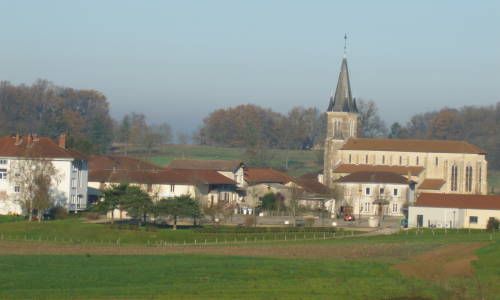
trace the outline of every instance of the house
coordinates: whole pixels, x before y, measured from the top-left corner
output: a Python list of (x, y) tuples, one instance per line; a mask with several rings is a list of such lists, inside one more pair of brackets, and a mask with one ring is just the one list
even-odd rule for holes
[(25, 136), (15, 135), (11, 136), (7, 136), (0, 139), (0, 214), (25, 214), (20, 201), (21, 190), (23, 187), (16, 184), (15, 176), (24, 176), (18, 173), (21, 169), (23, 164), (27, 164), (35, 162), (48, 162), (53, 166), (55, 173), (50, 182), (50, 194), (54, 201), (54, 205), (63, 207), (71, 212), (75, 212), (87, 209), (87, 183), (88, 173), (87, 158), (79, 153), (66, 147), (66, 135), (61, 135), (57, 143), (48, 137), (40, 137), (33, 134)]
[(244, 187), (244, 175), (245, 165), (243, 162), (236, 160), (215, 160), (193, 159), (186, 159), (175, 159), (166, 167), (174, 170), (211, 170), (216, 171), (230, 179), (236, 182), (238, 187)]
[(165, 169), (155, 165), (147, 163), (131, 157), (115, 156), (110, 156), (104, 157), (92, 156), (89, 165), (91, 168), (89, 172), (89, 187), (100, 190), (104, 189), (112, 184), (126, 183), (139, 186), (145, 191), (156, 201), (160, 199), (184, 195), (189, 195), (200, 200), (201, 204), (205, 206), (211, 206), (221, 202), (228, 203), (232, 203), (236, 201), (236, 182), (230, 179), (216, 171), (210, 170), (179, 170)]
[(492, 218), (500, 219), (500, 196), (496, 195), (448, 194), (420, 193), (414, 206), (409, 206), (409, 214), (408, 223), (409, 227), (425, 227), (448, 228), (468, 228), (485, 229), (489, 219)]
[(346, 57), (342, 61), (335, 94), (330, 97), (329, 105), (327, 111), (327, 132), (325, 140), (324, 173), (321, 177), (322, 182), (328, 186), (333, 187), (338, 179), (354, 172), (392, 172), (414, 182), (417, 190), (428, 193), (483, 194), (487, 194), (487, 169), (486, 152), (482, 149), (465, 141), (392, 139), (358, 138), (358, 124), (359, 114), (355, 98), (352, 97), (350, 81)]
[(340, 190), (343, 195), (343, 199), (338, 204), (337, 213), (347, 213), (366, 216), (382, 215), (389, 216), (404, 216), (405, 208), (410, 204), (414, 202), (414, 188), (415, 184), (403, 176), (392, 172), (359, 171), (340, 178), (335, 181), (336, 185)]

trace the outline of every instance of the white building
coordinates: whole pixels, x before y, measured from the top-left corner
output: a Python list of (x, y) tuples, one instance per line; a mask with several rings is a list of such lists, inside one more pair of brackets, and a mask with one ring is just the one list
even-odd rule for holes
[(403, 176), (390, 172), (356, 172), (343, 177), (335, 181), (336, 185), (343, 194), (343, 198), (339, 202), (339, 212), (364, 216), (372, 216), (376, 215), (383, 216), (404, 216), (404, 210), (409, 204), (413, 202), (414, 188), (414, 183), (410, 182)]
[(17, 135), (15, 136), (8, 136), (0, 139), (0, 214), (26, 214), (22, 207), (19, 197), (22, 187), (15, 184), (16, 168), (20, 167), (20, 162), (34, 160), (42, 160), (50, 162), (53, 166), (56, 172), (51, 181), (50, 193), (56, 206), (61, 206), (72, 212), (86, 209), (87, 197), (87, 180), (88, 172), (86, 158), (72, 149), (66, 149), (66, 138), (63, 134), (57, 143), (51, 139), (46, 137), (39, 137), (35, 135), (21, 136)]
[(500, 219), (500, 196), (494, 195), (447, 194), (421, 193), (418, 197), (415, 205), (409, 208), (409, 214), (408, 223), (409, 227), (424, 227), (447, 228), (468, 228), (485, 229), (489, 219), (492, 218)]

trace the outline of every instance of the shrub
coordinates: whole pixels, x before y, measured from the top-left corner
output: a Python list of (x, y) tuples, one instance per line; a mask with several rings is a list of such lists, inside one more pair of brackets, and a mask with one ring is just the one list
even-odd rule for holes
[(60, 206), (56, 206), (52, 208), (51, 208), (49, 212), (50, 219), (54, 219), (58, 220), (65, 219), (69, 216), (67, 211), (66, 208)]
[(254, 217), (252, 216), (246, 216), (244, 222), (245, 227), (252, 227), (254, 224)]
[(490, 217), (487, 224), (487, 230), (493, 231), (494, 230), (498, 230), (499, 228), (500, 223), (499, 220), (493, 217)]
[(99, 219), (100, 216), (99, 213), (95, 212), (86, 212), (83, 214), (86, 219), (91, 220), (95, 220)]
[(315, 219), (313, 218), (304, 218), (304, 225), (307, 227), (313, 227), (314, 225)]

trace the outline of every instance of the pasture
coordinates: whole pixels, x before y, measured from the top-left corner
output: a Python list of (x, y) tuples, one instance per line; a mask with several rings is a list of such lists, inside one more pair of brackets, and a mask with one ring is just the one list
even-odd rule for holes
[[(191, 229), (172, 230), (163, 227), (154, 232), (117, 229), (105, 224), (89, 224), (77, 219), (43, 222), (42, 224), (8, 221), (0, 224), (0, 234), (4, 235), (4, 240), (0, 240), (0, 298), (5, 299), (184, 299), (228, 299), (232, 298), (257, 299), (496, 299), (500, 291), (495, 283), (500, 279), (500, 244), (495, 233), (478, 230), (413, 230), (385, 236), (376, 235), (368, 236), (348, 234), (325, 239), (297, 240), (241, 240), (230, 243), (187, 244), (179, 243), (146, 244), (148, 239), (153, 240), (153, 236), (173, 242), (188, 236), (199, 238), (207, 234), (217, 236), (221, 241), (224, 235), (257, 236), (265, 233), (208, 233)], [(101, 244), (89, 241), (120, 236), (124, 243)], [(27, 238), (51, 234), (60, 237), (56, 240)], [(27, 236), (14, 240), (5, 239), (9, 235)], [(73, 237), (72, 242), (60, 240), (63, 235)]]

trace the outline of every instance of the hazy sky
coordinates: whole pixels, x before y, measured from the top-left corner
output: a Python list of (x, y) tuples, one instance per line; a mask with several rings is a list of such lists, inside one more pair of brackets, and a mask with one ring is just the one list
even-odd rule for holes
[(95, 89), (104, 93), (111, 104), (111, 113), (116, 119), (131, 111), (144, 113), (153, 122), (167, 121), (177, 130), (189, 132), (201, 124), (203, 117), (215, 109), (249, 103), (253, 103), (284, 112), (297, 105), (317, 107), (326, 110), (331, 89), (335, 87), (343, 53), (344, 33), (348, 34), (348, 57), (353, 95), (358, 98), (373, 99), (388, 124), (397, 121), (405, 122), (413, 114), (446, 106), (457, 107), (468, 104), (492, 104), (500, 101), (500, 1), (271, 1), (214, 1), (118, 1), (102, 0), (98, 1), (0, 0), (0, 80), (30, 84), (38, 78), (48, 79), (58, 85), (84, 89)]

